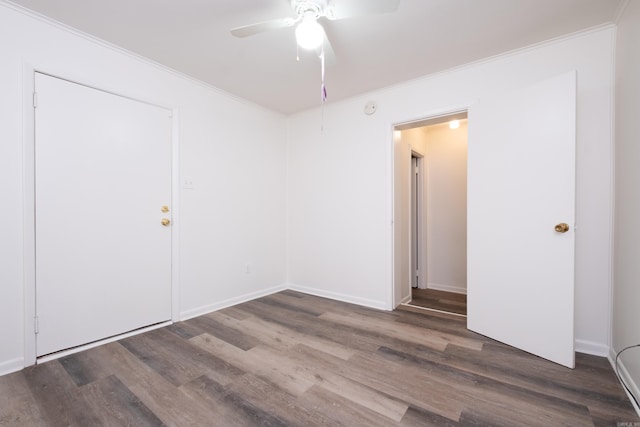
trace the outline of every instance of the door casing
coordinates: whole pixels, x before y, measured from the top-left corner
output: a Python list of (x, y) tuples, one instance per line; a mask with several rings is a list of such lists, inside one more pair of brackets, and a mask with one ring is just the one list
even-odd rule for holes
[[(451, 106), (441, 109), (432, 111), (420, 116), (405, 120), (397, 120), (390, 123), (389, 128), (391, 132), (389, 139), (391, 141), (390, 148), (389, 190), (390, 224), (388, 239), (390, 243), (388, 257), (390, 265), (388, 282), (390, 285), (387, 292), (387, 306), (390, 311), (405, 302), (398, 296), (402, 294), (403, 283), (398, 278), (399, 269), (403, 269), (396, 252), (400, 250), (397, 239), (397, 231), (398, 223), (403, 219), (397, 217), (396, 183), (398, 179), (406, 179), (398, 176), (396, 145), (400, 140), (400, 130), (426, 126), (447, 120), (466, 118), (468, 108), (477, 101), (471, 101), (468, 103)], [(426, 284), (426, 267), (423, 263), (420, 273), (422, 277), (422, 282)], [(422, 157), (424, 153), (416, 153), (410, 146), (408, 151)], [(411, 291), (411, 285), (409, 280), (409, 295)], [(423, 244), (422, 252), (427, 249)], [(422, 174), (425, 168), (423, 162)], [(409, 247), (411, 242), (406, 242)], [(421, 205), (424, 206), (424, 200)]]

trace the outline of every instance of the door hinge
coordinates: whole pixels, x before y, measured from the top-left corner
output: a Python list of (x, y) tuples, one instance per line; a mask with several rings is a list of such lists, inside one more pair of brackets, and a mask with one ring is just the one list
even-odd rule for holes
[(39, 333), (39, 320), (38, 316), (35, 316), (34, 319), (34, 333), (37, 334)]
[(37, 92), (34, 92), (33, 95), (33, 107), (36, 108), (37, 108)]

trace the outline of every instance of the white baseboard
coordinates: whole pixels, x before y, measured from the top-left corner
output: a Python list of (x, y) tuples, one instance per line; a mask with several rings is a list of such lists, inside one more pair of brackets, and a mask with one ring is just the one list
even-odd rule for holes
[(610, 349), (609, 346), (599, 343), (584, 340), (576, 339), (575, 342), (575, 351), (581, 353), (587, 354), (604, 357), (608, 357)]
[(24, 358), (16, 358), (0, 363), (0, 376), (8, 374), (22, 370), (24, 367)]
[[(623, 362), (621, 359), (618, 359), (618, 371), (620, 375), (624, 382), (629, 388), (636, 397), (640, 396), (640, 389), (630, 375)], [(615, 373), (616, 370), (616, 366), (615, 362), (616, 358), (616, 354), (615, 349), (611, 348), (608, 355), (608, 358)], [(631, 403), (640, 418), (640, 408), (635, 403), (633, 399), (625, 388), (625, 392), (628, 396)]]
[(412, 298), (411, 294), (403, 298), (400, 302), (400, 304), (408, 304), (410, 303)]
[(212, 304), (210, 304), (185, 311), (180, 313), (180, 321), (188, 320), (188, 319), (203, 315), (235, 305), (265, 296), (288, 289), (288, 285), (282, 284), (270, 288), (246, 294), (225, 300)]
[(461, 294), (467, 294), (467, 291), (466, 286), (448, 285), (429, 282), (427, 286), (428, 289), (440, 290), (443, 291)]
[(294, 284), (289, 284), (288, 288), (295, 291), (326, 298), (368, 307), (371, 308), (388, 311), (385, 301), (380, 301), (357, 297), (340, 293), (330, 292), (324, 290), (302, 286)]

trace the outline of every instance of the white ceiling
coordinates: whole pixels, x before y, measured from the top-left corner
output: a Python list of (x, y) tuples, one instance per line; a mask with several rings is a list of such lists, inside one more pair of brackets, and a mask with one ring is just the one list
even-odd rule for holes
[[(301, 52), (300, 62), (296, 62), (296, 43), (292, 27), (240, 39), (230, 35), (231, 28), (271, 19), (294, 15), (287, 0), (11, 0), (18, 4), (224, 90), (275, 111), (288, 114), (320, 105), (320, 61), (313, 53)], [(400, 0), (399, 11), (389, 14), (373, 15), (336, 21), (322, 21), (338, 60), (326, 68), (326, 82), (329, 102), (447, 69), (514, 49), (613, 21), (625, 0)], [(337, 2), (362, 1), (367, 0), (333, 0)]]

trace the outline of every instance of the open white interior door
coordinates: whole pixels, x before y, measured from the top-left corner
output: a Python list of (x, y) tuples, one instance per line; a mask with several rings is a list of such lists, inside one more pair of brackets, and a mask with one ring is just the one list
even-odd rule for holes
[[(468, 329), (566, 366), (574, 368), (574, 249), (576, 105), (576, 73), (570, 72), (547, 80), (496, 99), (483, 99), (469, 110), (468, 181)], [(563, 232), (561, 223), (569, 226), (568, 231)]]

